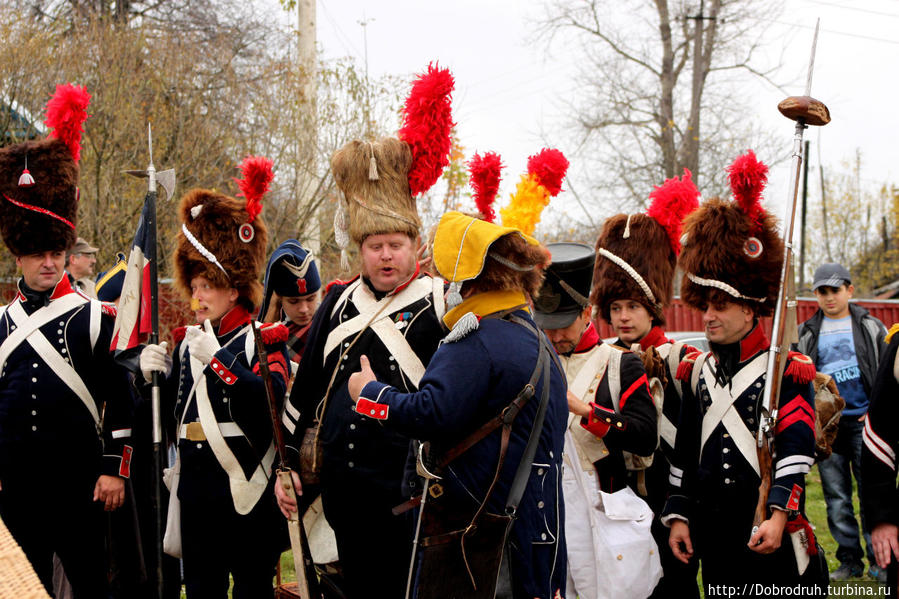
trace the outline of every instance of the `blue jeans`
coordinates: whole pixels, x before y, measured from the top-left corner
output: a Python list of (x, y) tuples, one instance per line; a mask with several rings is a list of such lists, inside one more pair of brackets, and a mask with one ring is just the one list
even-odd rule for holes
[[(863, 422), (858, 422), (858, 416), (848, 416), (840, 421), (838, 433), (835, 439), (831, 456), (818, 464), (826, 506), (829, 531), (838, 545), (836, 556), (841, 563), (858, 563), (863, 565), (864, 554), (861, 546), (859, 534), (859, 523), (855, 517), (852, 499), (852, 474), (860, 491), (861, 487), (861, 459)], [(864, 524), (864, 511), (860, 504), (860, 518), (867, 551), (869, 564), (875, 564), (869, 531)]]

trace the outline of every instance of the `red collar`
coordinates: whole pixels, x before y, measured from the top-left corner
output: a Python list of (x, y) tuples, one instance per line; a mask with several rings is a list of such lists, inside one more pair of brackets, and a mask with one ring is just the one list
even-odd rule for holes
[[(51, 301), (72, 293), (78, 293), (78, 291), (72, 287), (69, 278), (65, 272), (59, 281), (58, 281), (49, 297)], [(17, 285), (17, 294), (15, 299), (22, 301), (27, 300)], [(24, 281), (24, 279), (20, 279), (20, 283)]]
[(401, 283), (392, 291), (387, 294), (390, 295), (394, 295), (399, 293), (411, 284), (411, 282), (418, 278), (420, 271), (420, 264), (416, 261), (415, 269), (414, 272), (409, 279)]
[(740, 346), (740, 363), (744, 362), (755, 356), (760, 352), (766, 350), (770, 347), (770, 342), (763, 328), (757, 321), (752, 330), (739, 342)]
[(240, 327), (246, 325), (251, 319), (250, 313), (241, 305), (236, 305), (223, 316), (219, 324), (216, 335), (220, 337), (229, 333)]
[(664, 330), (659, 326), (653, 326), (650, 330), (640, 341), (641, 349), (645, 350), (649, 347), (660, 347), (660, 346), (671, 342), (665, 335)]
[(573, 353), (581, 353), (587, 351), (597, 345), (600, 341), (599, 335), (594, 326), (593, 322), (591, 321), (574, 350)]

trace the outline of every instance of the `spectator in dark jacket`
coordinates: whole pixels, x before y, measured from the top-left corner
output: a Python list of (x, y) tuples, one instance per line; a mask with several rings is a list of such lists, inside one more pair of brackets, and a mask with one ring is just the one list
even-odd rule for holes
[[(885, 326), (862, 307), (848, 303), (854, 291), (849, 272), (841, 264), (829, 263), (819, 266), (814, 275), (813, 289), (819, 305), (817, 312), (800, 326), (798, 351), (807, 355), (813, 360), (818, 371), (831, 375), (846, 402), (831, 456), (818, 464), (826, 503), (830, 532), (838, 544), (837, 557), (842, 565), (830, 575), (832, 580), (839, 580), (861, 576), (864, 571), (863, 555), (852, 500), (852, 472), (861, 488), (860, 474), (863, 424), (880, 357), (885, 349)], [(864, 511), (862, 507), (860, 515), (869, 565), (869, 575), (881, 581), (885, 574), (875, 563), (869, 528), (864, 524)]]

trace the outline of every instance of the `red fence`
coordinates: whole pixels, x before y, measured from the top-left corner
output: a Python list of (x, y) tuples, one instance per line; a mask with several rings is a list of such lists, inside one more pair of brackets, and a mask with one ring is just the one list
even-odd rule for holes
[[(682, 304), (676, 297), (671, 306), (665, 310), (666, 324), (666, 331), (704, 331), (701, 313)], [(872, 315), (880, 320), (888, 327), (899, 321), (899, 300), (859, 300), (854, 302), (868, 310)], [(818, 308), (817, 301), (813, 298), (798, 298), (798, 319), (800, 323), (808, 319)], [(609, 325), (603, 322), (600, 327), (599, 334), (602, 338), (614, 337), (614, 333)], [(762, 321), (769, 333), (771, 325), (770, 319), (766, 318)]]

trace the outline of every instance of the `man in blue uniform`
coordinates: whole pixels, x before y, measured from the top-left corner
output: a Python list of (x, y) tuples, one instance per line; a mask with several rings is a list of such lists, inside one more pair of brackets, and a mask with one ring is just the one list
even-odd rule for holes
[[(285, 526), (271, 498), (270, 476), (276, 453), (270, 412), (251, 326), (256, 326), (251, 316), (262, 297), (258, 279), (265, 257), (267, 231), (258, 209), (264, 190), (250, 188), (250, 182), (271, 177), (271, 161), (251, 156), (241, 165), (245, 178), (238, 182), (246, 202), (204, 189), (191, 190), (181, 199), (180, 212), (182, 227), (175, 255), (176, 284), (191, 300), (198, 325), (176, 330), (174, 352), (170, 359), (163, 344), (147, 346), (141, 354), (140, 366), (146, 381), (154, 370), (163, 373), (166, 379), (162, 392), (163, 403), (173, 412), (179, 451), (174, 470), (180, 474), (171, 486), (170, 520), (165, 535), (170, 539), (179, 532), (187, 598), (228, 598), (229, 573), (234, 581), (231, 597), (247, 599), (273, 596), (272, 582), (278, 557), (286, 543)], [(275, 324), (260, 328), (275, 398), (283, 398), (289, 374), (285, 326)], [(180, 527), (171, 518), (180, 499)], [(170, 544), (167, 551), (177, 556), (178, 548)]]
[(699, 557), (707, 596), (712, 585), (751, 583), (789, 585), (799, 583), (816, 551), (814, 537), (803, 514), (805, 477), (814, 460), (814, 407), (811, 385), (815, 370), (808, 357), (791, 353), (780, 387), (779, 413), (774, 432), (774, 454), (771, 490), (767, 499), (765, 520), (753, 531), (753, 517), (759, 496), (760, 470), (755, 441), (761, 412), (769, 341), (758, 319), (771, 314), (778, 294), (784, 244), (777, 232), (776, 219), (762, 208), (759, 201), (764, 178), (749, 189), (735, 184), (767, 170), (750, 151), (730, 168), (735, 202), (710, 199), (686, 219), (679, 265), (685, 271), (680, 296), (688, 305), (701, 311), (712, 352), (688, 354), (676, 373), (685, 393), (670, 471), (670, 495), (662, 519), (670, 528), (670, 545), (674, 555), (684, 562)]
[(288, 329), (289, 334), (287, 342), (290, 357), (294, 367), (298, 365), (308, 341), (308, 335), (313, 317), (319, 305), (321, 281), (315, 259), (311, 251), (305, 248), (296, 239), (289, 239), (280, 245), (271, 256), (266, 267), (264, 281), (264, 295), (258, 318), (263, 322), (283, 322)]
[(674, 451), (676, 431), (681, 405), (681, 385), (675, 376), (682, 357), (696, 349), (666, 338), (664, 311), (671, 301), (674, 272), (679, 251), (683, 218), (698, 207), (699, 193), (687, 169), (683, 177), (670, 179), (650, 193), (650, 204), (645, 213), (616, 215), (606, 220), (596, 243), (598, 253), (591, 297), (599, 315), (611, 325), (618, 338), (615, 344), (628, 349), (637, 344), (644, 355), (657, 352), (657, 358), (644, 360), (648, 365), (648, 375), (653, 383), (655, 407), (658, 411), (658, 447), (649, 466), (629, 471), (630, 486), (648, 502), (654, 513), (652, 532), (658, 546), (663, 574), (651, 597), (698, 597), (697, 575), (698, 563), (696, 559), (685, 565), (674, 557), (668, 545), (668, 530), (659, 519), (668, 494), (669, 465)]
[[(64, 272), (66, 252), (76, 240), (78, 157), (80, 134), (89, 96), (82, 88), (61, 85), (48, 108), (47, 123), (55, 129), (48, 139), (13, 145), (0, 150), (0, 232), (22, 273), (15, 299), (0, 313), (0, 515), (25, 552), (48, 591), (52, 588), (53, 554), (59, 555), (76, 599), (106, 597), (107, 585), (104, 510), (118, 509), (124, 498), (124, 480), (130, 473), (131, 402), (126, 372), (114, 362), (109, 349), (116, 311), (74, 290)], [(69, 118), (55, 118), (51, 106), (66, 113)]]
[[(657, 444), (657, 415), (647, 384), (646, 373), (638, 354), (601, 342), (592, 319), (593, 310), (590, 299), (596, 253), (589, 246), (575, 243), (554, 243), (547, 246), (554, 258), (535, 304), (534, 320), (545, 332), (557, 352), (567, 380), (569, 411), (566, 440), (566, 465), (563, 475), (566, 515), (565, 526), (568, 551), (568, 595), (594, 598), (602, 595), (600, 589), (615, 585), (617, 592), (625, 597), (645, 597), (654, 585), (658, 572), (642, 571), (638, 574), (646, 583), (643, 594), (631, 587), (627, 592), (611, 579), (614, 573), (600, 565), (603, 540), (600, 536), (602, 523), (596, 507), (596, 491), (611, 493), (625, 489), (631, 481), (632, 454), (651, 456)], [(646, 535), (647, 546), (641, 548), (646, 556), (650, 555), (652, 540)]]
[[(406, 143), (391, 137), (370, 144), (354, 141), (339, 150), (331, 160), (336, 183), (348, 200), (344, 208), (349, 214), (348, 236), (360, 247), (361, 273), (351, 280), (331, 283), (312, 323), (308, 340), (283, 417), (288, 447), (300, 448), (306, 430), (317, 423), (323, 458), (318, 463), (324, 513), (335, 534), (344, 584), (342, 588), (350, 599), (373, 596), (402, 597), (406, 585), (413, 530), (412, 514), (394, 516), (391, 510), (417, 491), (417, 478), (403, 480), (410, 439), (354, 412), (346, 385), (351, 373), (359, 369), (360, 357), (366, 354), (379, 379), (405, 391), (417, 391), (423, 373), (445, 332), (440, 321), (444, 311), (444, 281), (421, 274), (416, 260), (420, 222), (407, 179), (411, 153)], [(283, 511), (297, 509), (276, 485), (276, 494)], [(377, 171), (377, 179), (368, 176), (371, 156)]]
[[(361, 360), (361, 372), (350, 377), (349, 390), (357, 413), (377, 425), (430, 442), (429, 456), (438, 461), (451, 452), (457, 456), (446, 464), (442, 479), (433, 485), (424, 505), (415, 597), (470, 597), (475, 589), (492, 588), (498, 572), (479, 571), (484, 556), (474, 554), (453, 565), (464, 580), (466, 566), (475, 572), (473, 586), (458, 585), (433, 574), (449, 563), (436, 564), (428, 549), (445, 530), (434, 530), (428, 523), (429, 510), (440, 510), (464, 529), (470, 521), (474, 528), (486, 526), (476, 513), (509, 514), (510, 501), (517, 509), (507, 548), (513, 597), (547, 599), (565, 594), (564, 509), (560, 498), (563, 439), (567, 414), (564, 376), (546, 341), (529, 316), (528, 298), (537, 295), (549, 254), (537, 241), (517, 231), (451, 211), (442, 217), (434, 238), (434, 264), (437, 270), (460, 289), (462, 301), (443, 317), (451, 331), (433, 357), (417, 391), (411, 393), (377, 380), (366, 356)], [(474, 432), (487, 423), (496, 422), (529, 383), (534, 395), (510, 410), (517, 414), (508, 429), (497, 426), (482, 436)], [(515, 499), (517, 472), (523, 495)], [(492, 540), (501, 548), (505, 538), (503, 534)], [(533, 438), (531, 453), (525, 449)]]

